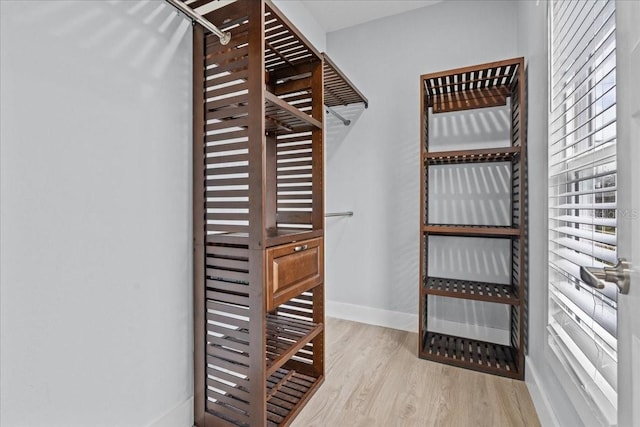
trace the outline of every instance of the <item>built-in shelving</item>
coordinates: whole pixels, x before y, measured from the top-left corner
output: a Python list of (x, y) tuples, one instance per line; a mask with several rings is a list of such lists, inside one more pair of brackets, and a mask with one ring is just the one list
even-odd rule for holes
[[(525, 103), (525, 78), (523, 57), (509, 60), (429, 74), (421, 76), (422, 107), (421, 150), (422, 161), (420, 245), (421, 249), (420, 290), (419, 357), (426, 359), (512, 378), (523, 379), (526, 329), (526, 301), (527, 297), (525, 235), (526, 189), (526, 136), (521, 118), (526, 116)], [(429, 224), (429, 169), (434, 166), (443, 167), (460, 164), (506, 162), (510, 164), (511, 207), (511, 220), (509, 225)], [(429, 276), (429, 254), (430, 236), (509, 239), (511, 251), (511, 283), (491, 283)], [(509, 105), (511, 111), (510, 146), (506, 147), (451, 151), (429, 151), (429, 118), (433, 114)], [(482, 341), (460, 336), (452, 336), (429, 329), (429, 296), (434, 296), (508, 305), (511, 327), (509, 345)]]

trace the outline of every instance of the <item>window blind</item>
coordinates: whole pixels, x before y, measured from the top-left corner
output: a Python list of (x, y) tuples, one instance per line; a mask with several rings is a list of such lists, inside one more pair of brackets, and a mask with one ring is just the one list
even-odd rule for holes
[(617, 403), (617, 290), (612, 283), (602, 290), (593, 289), (580, 280), (580, 266), (602, 267), (616, 264), (617, 258), (616, 87), (615, 0), (555, 1), (550, 3), (550, 55), (549, 180), (549, 307), (548, 327), (549, 345), (581, 389), (601, 420), (608, 424), (615, 424)]

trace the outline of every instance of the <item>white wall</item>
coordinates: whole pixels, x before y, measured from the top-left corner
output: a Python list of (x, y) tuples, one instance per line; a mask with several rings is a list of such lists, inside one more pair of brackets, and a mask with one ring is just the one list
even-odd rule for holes
[(274, 2), (277, 8), (281, 10), (288, 19), (296, 26), (315, 48), (321, 52), (326, 51), (326, 32), (313, 15), (304, 5), (300, 0), (275, 0)]
[(457, 1), (446, 2), (327, 34), (327, 51), (370, 101), (370, 106), (353, 122), (349, 131), (338, 140), (327, 139), (327, 180), (326, 185), (327, 211), (354, 210), (354, 217), (327, 222), (326, 253), (327, 314), (416, 331), (418, 304), (420, 137), (419, 75), (427, 73), (518, 56), (516, 33), (516, 6), (514, 2), (494, 2)]
[(191, 125), (191, 25), (163, 2), (4, 1), (0, 2), (1, 27), (1, 264), (1, 426), (191, 426), (192, 361), (190, 153)]

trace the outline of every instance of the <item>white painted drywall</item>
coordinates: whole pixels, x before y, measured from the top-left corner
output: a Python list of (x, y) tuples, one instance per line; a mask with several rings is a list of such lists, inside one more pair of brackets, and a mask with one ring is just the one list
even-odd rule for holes
[(326, 50), (326, 33), (324, 29), (318, 22), (312, 13), (304, 5), (302, 1), (298, 0), (275, 0), (274, 2), (277, 8), (281, 10), (284, 14), (301, 32), (307, 39), (318, 51), (322, 52)]
[(191, 223), (191, 25), (164, 2), (126, 1), (0, 1), (1, 28), (1, 349), (1, 426), (190, 426), (192, 386)]
[[(458, 1), (441, 3), (327, 34), (327, 51), (369, 100), (371, 105), (352, 124), (348, 132), (336, 140), (327, 139), (326, 211), (353, 210), (354, 217), (326, 222), (326, 261), (327, 313), (339, 316), (342, 311), (333, 307), (365, 307), (369, 310), (352, 309), (352, 313), (367, 312), (367, 322), (374, 313), (395, 313), (401, 318), (414, 315), (413, 325), (406, 329), (417, 330), (419, 245), (420, 119), (420, 75), (427, 73), (518, 56), (516, 34), (516, 6), (514, 2), (490, 1), (484, 2)], [(507, 327), (495, 322), (497, 317), (488, 313), (491, 309), (482, 308), (472, 320), (497, 328)], [(442, 130), (462, 132), (454, 120), (443, 122)], [(464, 248), (464, 243), (457, 243), (457, 257)], [(468, 320), (461, 315), (453, 319), (463, 323)], [(380, 318), (378, 324), (394, 325)]]

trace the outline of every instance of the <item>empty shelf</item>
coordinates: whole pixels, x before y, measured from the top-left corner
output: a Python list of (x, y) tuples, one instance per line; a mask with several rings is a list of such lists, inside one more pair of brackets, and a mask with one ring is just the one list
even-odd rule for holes
[(428, 277), (423, 289), (425, 294), (436, 295), (448, 297), (500, 303), (515, 305), (519, 304), (519, 300), (514, 287), (510, 285), (462, 280), (445, 278), (432, 277)]
[(424, 94), (428, 106), (433, 107), (433, 112), (436, 113), (505, 105), (506, 99), (511, 93), (511, 88), (518, 75), (518, 70), (525, 65), (523, 58), (514, 58), (507, 60), (483, 64), (476, 66), (460, 68), (437, 73), (431, 73), (422, 76), (424, 84)]
[(504, 226), (465, 225), (458, 225), (430, 224), (423, 227), (423, 231), (430, 234), (439, 235), (461, 236), (474, 237), (517, 237), (520, 235), (520, 231), (518, 227)]
[(364, 103), (366, 109), (368, 106), (368, 100), (335, 64), (326, 53), (323, 53), (324, 59), (323, 72), (324, 70), (324, 104), (329, 107), (332, 107), (357, 103)]
[(514, 350), (508, 346), (433, 332), (425, 332), (424, 345), (420, 353), (421, 358), (460, 367), (503, 376), (513, 378), (519, 377), (514, 355)]
[(269, 92), (265, 92), (265, 107), (266, 131), (283, 130), (291, 132), (300, 132), (318, 129), (322, 129), (322, 123), (309, 115), (292, 106), (275, 95)]
[(272, 427), (287, 424), (288, 420), (295, 416), (316, 390), (323, 381), (323, 377), (316, 378), (302, 374), (294, 370), (279, 369), (267, 379), (267, 426)]
[(520, 146), (509, 147), (489, 149), (454, 151), (431, 152), (425, 153), (425, 161), (432, 165), (441, 165), (450, 164), (469, 163), (492, 162), (500, 162), (513, 161), (520, 153)]
[(266, 334), (267, 376), (271, 375), (287, 361), (297, 352), (305, 346), (323, 330), (323, 324), (318, 324), (285, 316), (267, 314)]
[[(279, 228), (269, 229), (266, 232), (266, 238), (264, 244), (265, 248), (278, 245), (322, 236), (323, 230), (277, 227)], [(214, 244), (226, 244), (247, 246), (249, 243), (249, 234), (244, 232), (233, 232), (229, 233), (214, 233), (206, 235), (206, 242)]]
[(283, 68), (292, 67), (302, 64), (321, 58), (321, 54), (307, 39), (271, 1), (265, 1), (265, 68), (270, 71)]

